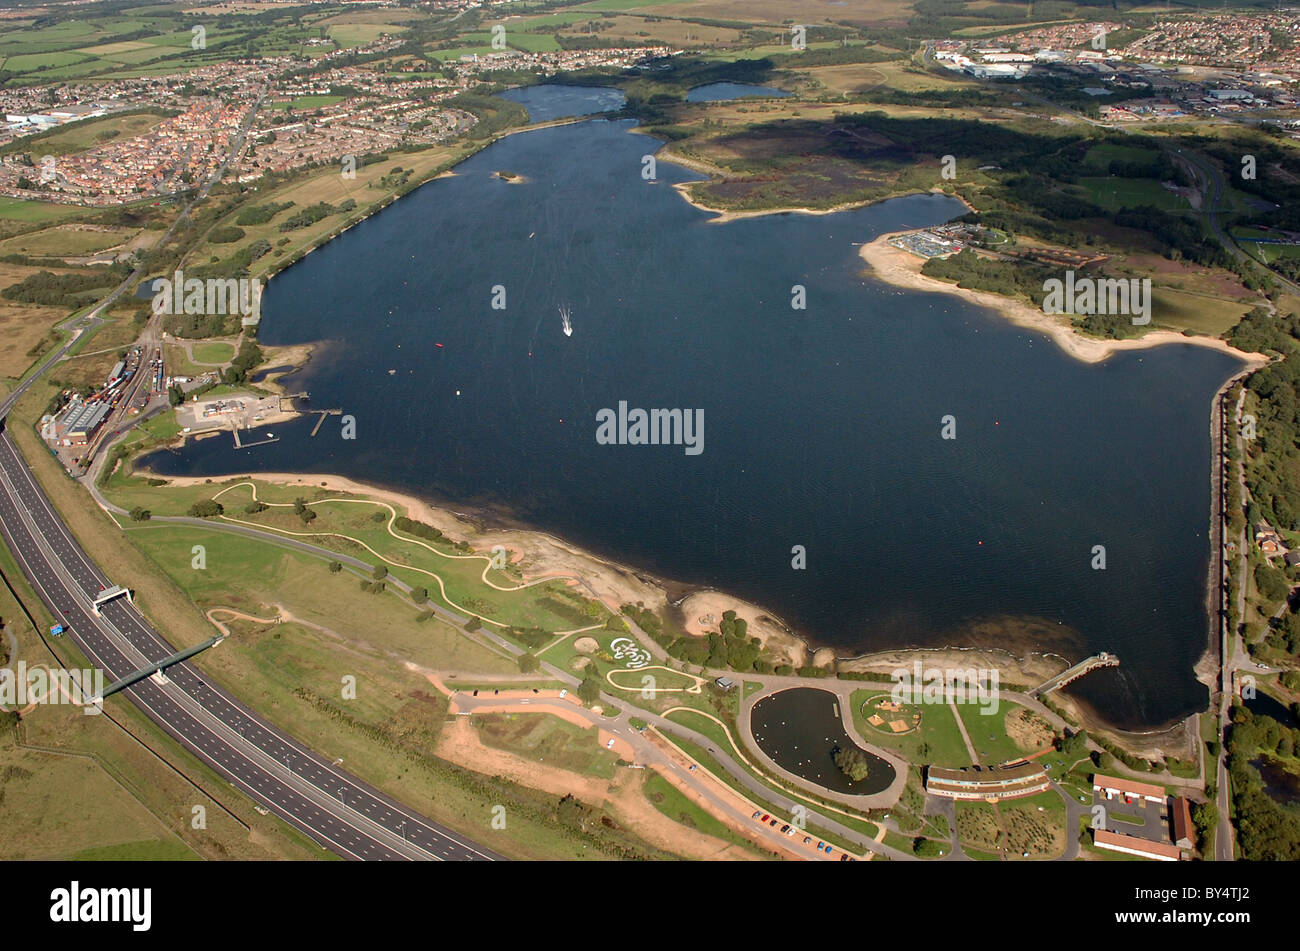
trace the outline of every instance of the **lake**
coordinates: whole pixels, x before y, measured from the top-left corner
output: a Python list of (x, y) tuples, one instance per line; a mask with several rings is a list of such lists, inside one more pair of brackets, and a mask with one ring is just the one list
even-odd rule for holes
[[(963, 212), (953, 198), (923, 194), (827, 216), (780, 214), (714, 224), (670, 187), (699, 176), (661, 160), (656, 182), (641, 179), (642, 158), (660, 144), (624, 121), (596, 120), (509, 136), (310, 254), (270, 282), (263, 298), (260, 338), (273, 345), (321, 342), (309, 365), (283, 381), (356, 418), (356, 440), (342, 441), (337, 416), (310, 439), (314, 416), (274, 427), (279, 442), (236, 452), (228, 439), (206, 439), (148, 461), (160, 474), (239, 474), (257, 471), (329, 472), (404, 490), (509, 523), (536, 527), (665, 579), (722, 589), (763, 606), (815, 642), (847, 654), (893, 647), (973, 644), (1054, 650), (1073, 661), (1101, 649), (1119, 654), (1123, 667), (1092, 673), (1069, 689), (1120, 727), (1152, 727), (1202, 708), (1208, 695), (1191, 670), (1206, 644), (1205, 592), (1210, 498), (1208, 418), (1212, 393), (1239, 365), (1225, 354), (1185, 344), (1124, 353), (1096, 366), (1072, 360), (1045, 338), (950, 296), (900, 291), (865, 277), (857, 246), (883, 232), (937, 224)], [(702, 453), (681, 445), (601, 444), (596, 414), (620, 405), (703, 413)], [(945, 416), (956, 418), (956, 439), (940, 438)], [(525, 176), (515, 185), (492, 175), (502, 167)], [(1091, 568), (1096, 545), (1106, 549), (1106, 569)], [(806, 309), (792, 308), (795, 284), (805, 289)]]
[(626, 98), (620, 90), (607, 87), (589, 87), (560, 84), (544, 84), (507, 90), (501, 93), (501, 97), (524, 106), (528, 113), (530, 122), (537, 123), (554, 119), (589, 115), (618, 110), (625, 104)]

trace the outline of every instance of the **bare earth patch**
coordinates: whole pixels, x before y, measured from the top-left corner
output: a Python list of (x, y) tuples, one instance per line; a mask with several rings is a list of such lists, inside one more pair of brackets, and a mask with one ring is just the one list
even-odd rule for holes
[(436, 754), (478, 772), (498, 776), (561, 797), (571, 793), (577, 798), (607, 808), (651, 844), (689, 859), (751, 859), (755, 857), (743, 849), (673, 822), (655, 808), (646, 798), (642, 790), (642, 777), (639, 771), (622, 770), (614, 781), (582, 777), (571, 772), (532, 762), (515, 754), (485, 746), (466, 718), (459, 718), (442, 730)]

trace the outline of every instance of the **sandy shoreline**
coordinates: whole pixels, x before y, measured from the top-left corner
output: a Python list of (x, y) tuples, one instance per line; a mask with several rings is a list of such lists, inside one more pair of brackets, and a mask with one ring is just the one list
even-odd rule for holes
[(453, 539), (465, 539), (475, 550), (486, 551), (496, 544), (507, 547), (526, 580), (564, 575), (581, 579), (572, 583), (616, 612), (623, 603), (640, 603), (658, 611), (680, 611), (687, 633), (700, 637), (717, 630), (723, 611), (732, 610), (749, 623), (749, 636), (759, 637), (776, 662), (798, 667), (812, 665), (848, 671), (886, 672), (921, 660), (928, 666), (997, 668), (1004, 683), (1038, 683), (1066, 668), (1070, 662), (1048, 650), (1030, 650), (1019, 656), (1008, 650), (949, 646), (892, 648), (845, 656), (830, 647), (812, 647), (809, 641), (786, 626), (773, 611), (714, 589), (695, 590), (674, 603), (664, 581), (592, 554), (544, 532), (525, 529), (480, 527), (474, 517), (434, 505), (410, 493), (386, 489), (337, 475), (270, 472), (220, 478), (165, 476), (169, 483), (180, 486), (211, 483), (214, 489), (250, 479), (289, 487), (302, 486), (306, 498), (341, 492), (385, 501), (412, 518), (433, 525)]
[(1186, 344), (1214, 349), (1240, 359), (1253, 369), (1268, 363), (1267, 356), (1240, 351), (1221, 339), (1204, 336), (1187, 336), (1172, 330), (1154, 330), (1141, 337), (1121, 340), (1095, 338), (1081, 334), (1072, 326), (1068, 315), (1048, 314), (1028, 303), (990, 292), (966, 289), (923, 275), (921, 271), (923, 260), (888, 243), (889, 239), (916, 230), (902, 231), (883, 234), (860, 248), (860, 257), (870, 267), (872, 276), (885, 283), (909, 289), (950, 294), (992, 310), (1017, 325), (1046, 334), (1067, 354), (1083, 362), (1098, 363), (1121, 351), (1142, 350), (1170, 344)]
[(732, 610), (749, 623), (749, 636), (759, 637), (777, 662), (796, 666), (837, 666), (842, 670), (886, 670), (909, 665), (915, 659), (968, 667), (975, 651), (985, 666), (998, 666), (1005, 681), (1017, 682), (1043, 674), (1043, 680), (1068, 666), (1068, 661), (1048, 652), (1033, 652), (1020, 659), (1008, 651), (981, 648), (939, 647), (886, 649), (858, 655), (841, 655), (829, 647), (811, 647), (809, 641), (786, 626), (774, 612), (716, 589), (695, 590), (675, 602), (670, 599), (667, 582), (600, 557), (543, 532), (526, 529), (481, 527), (473, 516), (440, 507), (409, 493), (386, 489), (334, 474), (258, 473), (223, 478), (163, 476), (170, 484), (181, 486), (209, 483), (218, 488), (249, 479), (291, 487), (302, 486), (305, 497), (341, 492), (385, 501), (414, 519), (434, 526), (453, 539), (466, 541), (477, 550), (486, 551), (495, 545), (504, 545), (527, 581), (549, 576), (570, 575), (582, 580), (573, 582), (617, 612), (622, 604), (640, 602), (657, 611), (680, 611), (686, 632), (697, 637), (717, 630), (723, 611)]

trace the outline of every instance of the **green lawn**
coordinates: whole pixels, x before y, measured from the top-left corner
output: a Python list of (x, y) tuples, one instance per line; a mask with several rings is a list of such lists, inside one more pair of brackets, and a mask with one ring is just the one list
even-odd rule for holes
[(206, 341), (194, 344), (192, 349), (194, 359), (197, 363), (206, 364), (224, 364), (233, 359), (235, 353), (233, 345), (225, 342), (215, 341)]
[(85, 210), (74, 206), (4, 197), (0, 197), (0, 218), (26, 222), (51, 222), (84, 214)]
[(1110, 211), (1151, 205), (1168, 212), (1180, 212), (1190, 210), (1187, 202), (1181, 197), (1166, 189), (1153, 179), (1134, 179), (1106, 176), (1102, 177), (1081, 177), (1077, 183), (1087, 191), (1088, 199)]
[(1008, 714), (1022, 708), (1017, 704), (1000, 702), (995, 713), (985, 715), (981, 711), (986, 708), (973, 704), (958, 704), (958, 710), (970, 738), (980, 756), (980, 763), (994, 765), (1023, 758), (1027, 753), (1038, 752), (1022, 750), (1006, 733), (1005, 721)]
[(922, 713), (921, 730), (903, 734), (887, 733), (869, 724), (863, 712), (863, 704), (869, 699), (889, 696), (889, 685), (884, 685), (855, 690), (851, 697), (851, 703), (854, 727), (866, 741), (898, 752), (913, 763), (955, 767), (971, 765), (970, 758), (951, 710), (946, 704), (927, 704), (915, 705)]

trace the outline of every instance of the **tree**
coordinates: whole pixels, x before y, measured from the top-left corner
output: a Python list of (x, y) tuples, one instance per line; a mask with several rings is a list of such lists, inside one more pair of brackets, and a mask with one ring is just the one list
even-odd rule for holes
[(172, 384), (168, 389), (168, 394), (169, 404), (174, 407), (179, 405), (184, 402), (184, 393), (179, 384)]
[(422, 587), (417, 587), (412, 590), (411, 595), (414, 602), (418, 604), (426, 602), (428, 599), (428, 593), (426, 588)]
[(151, 517), (151, 511), (138, 506), (130, 510), (130, 518), (134, 521), (148, 521)]
[(197, 501), (191, 505), (188, 511), (188, 516), (193, 517), (204, 518), (221, 515), (224, 510), (222, 505), (213, 499), (206, 499)]
[(1067, 731), (1060, 740), (1059, 747), (1062, 754), (1069, 757), (1079, 757), (1086, 754), (1088, 738), (1086, 731), (1079, 730), (1072, 733)]
[(601, 683), (592, 672), (588, 672), (577, 688), (577, 693), (580, 699), (585, 703), (589, 704), (594, 703), (599, 699), (599, 695), (601, 691)]
[(525, 674), (536, 672), (540, 667), (540, 662), (534, 654), (526, 652), (518, 656), (517, 661), (520, 672)]
[(464, 629), (468, 632), (472, 632), (481, 628), (481, 621), (479, 617), (475, 616), (471, 616), (464, 625)]
[(925, 858), (936, 857), (942, 855), (942, 849), (939, 843), (931, 839), (924, 837), (917, 837), (913, 843), (913, 852), (916, 856)]
[(388, 568), (381, 564), (374, 567), (371, 574), (376, 581), (382, 580), (388, 576)]
[(342, 571), (343, 565), (337, 561), (331, 561), (328, 566), (330, 572), (336, 574)]
[(870, 765), (864, 753), (855, 747), (849, 746), (838, 749), (834, 752), (833, 759), (837, 767), (853, 782), (857, 782), (866, 778), (870, 772)]

